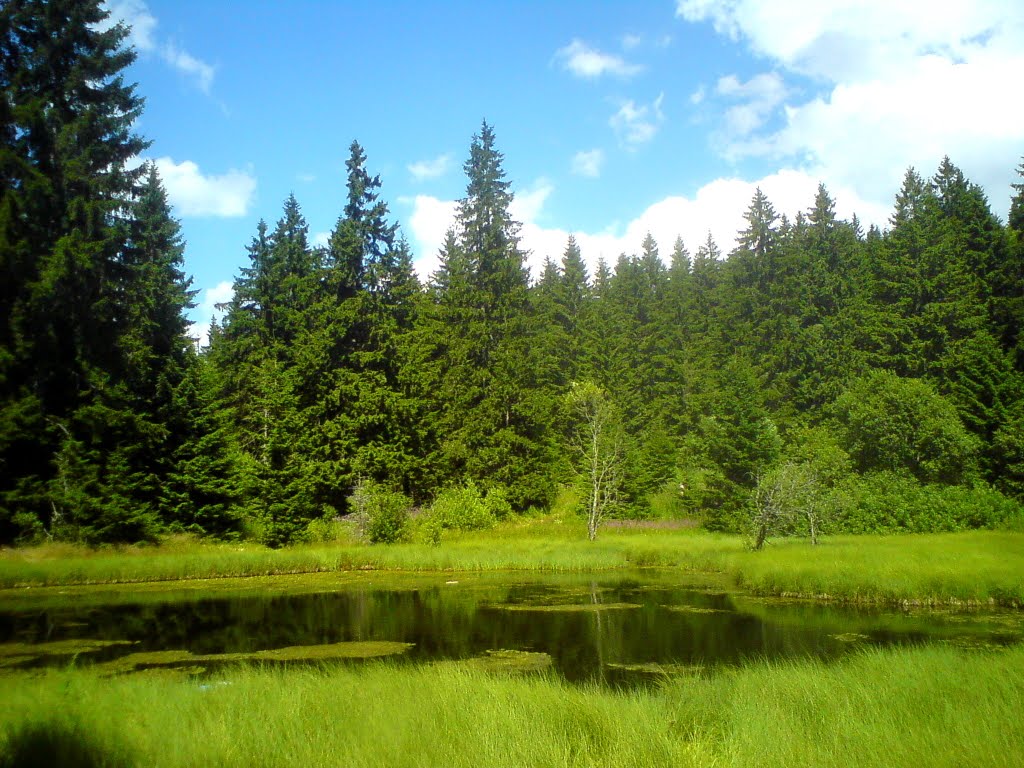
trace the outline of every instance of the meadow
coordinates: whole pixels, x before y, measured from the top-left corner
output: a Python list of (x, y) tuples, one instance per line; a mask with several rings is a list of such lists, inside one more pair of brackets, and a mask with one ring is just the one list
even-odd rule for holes
[(493, 674), (455, 662), (419, 667), (374, 663), (359, 667), (234, 667), (212, 677), (194, 679), (155, 672), (108, 679), (76, 669), (7, 676), (0, 708), (0, 766), (55, 765), (70, 766), (300, 766), (608, 766), (1004, 766), (1024, 752), (1024, 648), (979, 653), (934, 646), (865, 651), (831, 666), (814, 660), (756, 664), (717, 673), (669, 677), (649, 687), (623, 691), (593, 686), (572, 686), (549, 674)]
[(751, 552), (745, 538), (690, 529), (605, 529), (595, 543), (587, 541), (583, 521), (551, 518), (524, 518), (500, 524), (493, 529), (447, 536), (440, 544), (367, 545), (345, 540), (272, 549), (253, 544), (210, 543), (186, 538), (172, 538), (159, 545), (88, 549), (80, 546), (56, 544), (0, 551), (0, 588), (133, 583), (363, 570), (418, 572), (544, 571), (576, 572), (645, 567), (658, 567), (723, 574), (743, 589), (759, 595), (793, 596), (856, 602), (901, 603), (924, 605), (975, 604), (1017, 607), (1024, 603), (1024, 533), (1007, 531), (974, 531), (958, 533), (887, 536), (869, 535), (825, 537), (817, 547), (801, 539), (779, 540), (760, 552)]

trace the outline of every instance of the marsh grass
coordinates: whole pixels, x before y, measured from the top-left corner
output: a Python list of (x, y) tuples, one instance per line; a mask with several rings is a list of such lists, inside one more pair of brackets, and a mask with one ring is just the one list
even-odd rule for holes
[(0, 553), (0, 587), (148, 582), (364, 570), (426, 572), (538, 571), (575, 572), (656, 567), (727, 574), (742, 588), (756, 594), (797, 596), (848, 601), (934, 605), (963, 603), (1020, 606), (1024, 601), (1024, 532), (986, 531), (925, 535), (828, 537), (816, 548), (801, 540), (787, 540), (752, 553), (743, 538), (685, 529), (608, 529), (594, 542), (587, 541), (584, 523), (578, 519), (516, 518), (488, 530), (450, 536), (439, 545), (409, 543), (390, 545), (320, 544), (273, 550), (250, 544), (217, 544), (177, 540), (161, 546), (95, 550), (63, 546), (9, 550)]
[(243, 665), (198, 682), (164, 677), (128, 677), (105, 680), (84, 670), (7, 677), (0, 705), (0, 766), (29, 765), (81, 745), (88, 759), (69, 765), (226, 766), (596, 766), (795, 766), (1009, 766), (1024, 750), (1024, 648), (988, 654), (933, 647), (864, 651), (834, 665), (811, 661), (759, 664), (711, 675), (698, 672), (667, 678), (662, 684), (627, 692), (570, 685), (551, 675), (508, 676), (465, 665), (328, 667), (291, 670)]

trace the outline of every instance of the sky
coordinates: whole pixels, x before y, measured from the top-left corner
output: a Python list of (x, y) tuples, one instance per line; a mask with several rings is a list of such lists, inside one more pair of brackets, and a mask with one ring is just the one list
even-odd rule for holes
[(666, 259), (678, 236), (692, 253), (711, 235), (727, 254), (755, 189), (761, 187), (778, 212), (792, 216), (811, 207), (819, 181), (827, 186), (841, 216), (884, 228), (907, 167), (930, 178), (945, 154), (985, 191), (996, 214), (1005, 217), (1024, 148), (1024, 106), (1018, 83), (1024, 68), (1024, 4), (1018, 0), (769, 0), (552, 1), (344, 2), (337, 0), (107, 0), (111, 16), (128, 24), (138, 57), (127, 74), (147, 103), (136, 130), (152, 142), (144, 158), (156, 161), (186, 242), (186, 267), (198, 292), (194, 332), (204, 336), (215, 304), (228, 299), (260, 218), (273, 227), (289, 194), (295, 193), (316, 242), (325, 242), (345, 203), (345, 161), (353, 139), (365, 148), (369, 173), (381, 175), (383, 197), (412, 247), (421, 279), (437, 267), (437, 251), (466, 184), (463, 165), (483, 119), (494, 127), (533, 274), (548, 256), (558, 261), (572, 232), (590, 266), (636, 251), (650, 231)]

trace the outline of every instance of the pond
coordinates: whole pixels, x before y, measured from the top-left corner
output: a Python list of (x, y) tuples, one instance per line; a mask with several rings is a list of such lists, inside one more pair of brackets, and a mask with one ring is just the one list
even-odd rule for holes
[(812, 657), (831, 660), (862, 646), (940, 642), (988, 649), (1020, 642), (1024, 636), (1024, 616), (1019, 612), (939, 611), (882, 609), (754, 597), (729, 587), (722, 578), (669, 571), (646, 571), (563, 575), (512, 573), (403, 575), (378, 573), (342, 573), (129, 586), (29, 589), (0, 591), (0, 671), (48, 666), (93, 665), (103, 673), (115, 674), (156, 669), (199, 675), (229, 663), (325, 663), (388, 657), (406, 664), (455, 661), (501, 670), (551, 670), (570, 681), (595, 681), (618, 685), (761, 660)]

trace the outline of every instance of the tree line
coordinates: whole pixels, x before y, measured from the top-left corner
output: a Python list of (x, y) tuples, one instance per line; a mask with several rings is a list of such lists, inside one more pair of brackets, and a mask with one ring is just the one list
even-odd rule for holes
[(760, 190), (753, 196), (734, 250), (724, 255), (710, 237), (691, 252), (680, 239), (666, 255), (649, 234), (633, 253), (589, 272), (574, 238), (531, 279), (494, 130), (485, 121), (472, 139), (464, 167), (467, 188), (433, 274), (421, 281), (361, 145), (351, 143), (338, 219), (325, 247), (312, 245), (299, 202), (290, 195), (273, 226), (261, 221), (246, 249), (230, 301), (202, 351), (190, 340), (186, 315), (195, 295), (184, 269), (184, 243), (154, 166), (133, 164), (149, 144), (133, 131), (144, 104), (122, 73), (133, 59), (122, 25), (103, 29), (99, 2), (14, 0), (1, 7), (0, 194), (0, 543), (55, 537), (93, 542), (146, 540), (168, 531), (254, 538), (275, 546), (308, 538), (318, 523), (354, 511), (365, 488), (381, 489), (426, 506), (447, 488), (478, 493), (504, 512), (546, 508), (576, 488), (579, 506), (602, 514), (691, 516), (718, 530), (798, 531), (942, 530), (993, 525), (1020, 514), (1024, 481), (1024, 183), (1014, 185), (1008, 221), (995, 217), (984, 194), (946, 157), (930, 178), (908, 169), (886, 229), (839, 219), (825, 186), (795, 219), (780, 216)]

